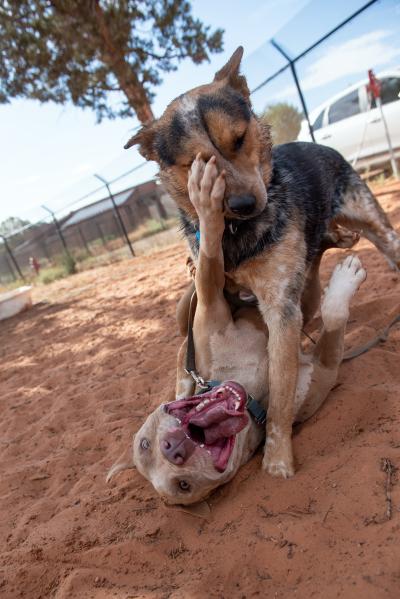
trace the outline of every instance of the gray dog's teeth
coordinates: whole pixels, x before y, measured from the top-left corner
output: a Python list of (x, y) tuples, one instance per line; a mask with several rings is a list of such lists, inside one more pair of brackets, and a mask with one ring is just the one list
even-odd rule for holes
[(198, 404), (195, 408), (196, 411), (200, 411), (201, 410), (212, 401), (211, 399), (207, 398)]
[(228, 389), (240, 402), (240, 396), (238, 392), (230, 386), (227, 386), (224, 388)]

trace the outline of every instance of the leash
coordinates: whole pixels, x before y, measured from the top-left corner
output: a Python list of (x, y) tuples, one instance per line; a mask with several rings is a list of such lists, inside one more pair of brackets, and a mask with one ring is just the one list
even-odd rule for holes
[[(221, 381), (215, 380), (206, 380), (197, 372), (195, 357), (195, 348), (193, 330), (193, 322), (194, 318), (193, 309), (194, 298), (196, 297), (196, 291), (194, 291), (191, 297), (189, 307), (187, 335), (187, 348), (185, 366), (185, 372), (190, 375), (201, 390), (198, 394), (204, 393), (221, 384)], [(247, 394), (248, 398), (246, 404), (246, 408), (256, 423), (260, 425), (264, 425), (266, 421), (267, 415), (265, 410), (258, 401), (249, 394)]]
[(187, 338), (187, 347), (185, 368), (185, 372), (190, 375), (198, 386), (205, 391), (210, 388), (209, 384), (203, 379), (197, 371), (196, 367), (195, 356), (195, 349), (193, 331), (193, 322), (194, 318), (193, 307), (194, 299), (197, 297), (196, 290), (194, 290), (190, 300), (188, 317)]
[(400, 313), (391, 321), (387, 327), (380, 332), (372, 339), (364, 344), (357, 347), (349, 350), (345, 353), (343, 357), (343, 361), (348, 361), (353, 359), (367, 352), (381, 342), (386, 342), (389, 334), (392, 327), (400, 321)]

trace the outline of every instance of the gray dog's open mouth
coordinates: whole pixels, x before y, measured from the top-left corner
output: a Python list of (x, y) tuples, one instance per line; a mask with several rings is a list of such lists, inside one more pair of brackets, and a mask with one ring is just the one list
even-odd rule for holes
[(235, 442), (235, 436), (248, 424), (248, 417), (245, 411), (247, 396), (246, 392), (240, 384), (233, 381), (227, 381), (205, 393), (175, 401), (165, 405), (166, 412), (177, 419), (187, 435), (197, 445), (210, 453), (215, 467), (218, 471), (223, 472), (227, 467)]

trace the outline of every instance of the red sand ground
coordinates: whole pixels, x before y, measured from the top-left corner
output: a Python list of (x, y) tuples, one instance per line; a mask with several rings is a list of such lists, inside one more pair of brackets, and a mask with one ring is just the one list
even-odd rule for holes
[[(186, 283), (183, 243), (151, 255), (78, 275), (35, 291), (37, 304), (27, 313), (1, 323), (1, 544), (0, 595), (5, 597), (50, 598), (210, 598), (291, 597), (398, 598), (400, 594), (400, 489), (397, 473), (393, 474), (392, 518), (386, 516), (385, 474), (380, 467), (384, 457), (400, 468), (399, 327), (393, 331), (387, 343), (341, 368), (338, 384), (319, 413), (294, 433), (297, 475), (289, 481), (275, 480), (261, 471), (261, 453), (242, 469), (234, 481), (210, 498), (211, 518), (209, 522), (165, 507), (145, 480), (135, 471), (122, 472), (110, 486), (104, 484), (107, 470), (124, 449), (145, 415), (161, 401), (165, 387), (172, 383), (178, 339), (174, 321), (175, 304)], [(369, 275), (354, 303), (346, 341), (348, 347), (370, 338), (399, 310), (399, 282), (376, 250), (363, 241), (358, 249)], [(398, 227), (400, 223), (400, 185), (380, 188), (379, 198)], [(332, 251), (323, 264), (324, 279), (338, 258)]]

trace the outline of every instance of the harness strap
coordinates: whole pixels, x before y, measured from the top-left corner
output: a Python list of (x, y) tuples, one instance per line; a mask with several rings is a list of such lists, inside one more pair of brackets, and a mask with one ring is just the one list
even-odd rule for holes
[(187, 336), (187, 347), (185, 367), (185, 371), (189, 374), (195, 371), (196, 367), (195, 362), (195, 353), (193, 331), (193, 320), (194, 316), (193, 311), (193, 303), (196, 296), (196, 290), (194, 290), (191, 297), (189, 307), (188, 315)]
[(193, 331), (193, 325), (194, 315), (193, 306), (194, 300), (196, 296), (196, 290), (194, 290), (190, 300), (188, 317), (187, 338), (187, 347), (185, 367), (185, 372), (191, 375), (196, 384), (202, 389), (207, 390), (209, 386), (200, 375), (196, 370), (195, 353), (195, 349)]

